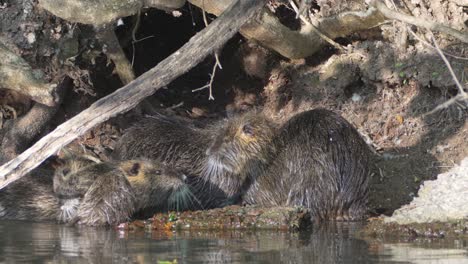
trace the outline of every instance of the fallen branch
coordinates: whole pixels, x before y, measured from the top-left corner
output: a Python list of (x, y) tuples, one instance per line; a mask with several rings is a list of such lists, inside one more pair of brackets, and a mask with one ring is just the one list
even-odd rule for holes
[(144, 99), (196, 65), (208, 55), (221, 48), (223, 44), (235, 34), (243, 24), (247, 21), (264, 5), (264, 1), (243, 1), (237, 0), (217, 19), (213, 21), (210, 25), (196, 35), (186, 44), (155, 67), (130, 83), (96, 102), (76, 116), (61, 125), (13, 160), (0, 167), (0, 189), (15, 181), (36, 167), (48, 157), (54, 154), (64, 146), (96, 125), (103, 122), (116, 115), (131, 109)]

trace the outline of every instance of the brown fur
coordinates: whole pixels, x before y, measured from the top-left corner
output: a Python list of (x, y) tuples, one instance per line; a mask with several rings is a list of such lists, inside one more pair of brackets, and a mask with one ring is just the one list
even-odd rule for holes
[[(128, 130), (122, 138), (116, 148), (116, 156), (122, 158), (131, 158), (136, 155), (167, 162), (172, 165), (178, 166), (201, 179), (207, 185), (216, 187), (224, 193), (224, 202), (241, 194), (245, 202), (269, 206), (274, 205), (304, 206), (312, 209), (313, 216), (318, 219), (359, 219), (365, 217), (369, 175), (372, 171), (371, 152), (352, 125), (335, 113), (320, 108), (296, 115), (279, 129), (264, 116), (255, 112), (251, 112), (216, 124), (204, 129), (197, 128), (187, 123), (163, 117), (150, 118)], [(209, 192), (209, 188), (203, 186), (196, 194)]]
[(68, 158), (63, 165), (58, 167), (53, 175), (51, 171), (38, 170), (15, 183), (0, 192), (0, 219), (28, 220), (37, 221), (55, 221), (88, 225), (102, 225), (115, 224), (129, 220), (135, 213), (143, 211), (149, 214), (159, 211), (181, 207), (185, 208), (190, 206), (182, 202), (196, 202), (191, 195), (190, 190), (184, 182), (185, 175), (170, 169), (162, 164), (145, 160), (132, 160), (113, 163), (109, 162), (99, 164), (82, 157)]

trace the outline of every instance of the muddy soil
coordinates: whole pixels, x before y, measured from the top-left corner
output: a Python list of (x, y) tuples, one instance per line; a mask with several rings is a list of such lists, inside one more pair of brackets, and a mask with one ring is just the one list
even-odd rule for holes
[[(113, 119), (95, 128), (74, 142), (71, 147), (106, 160), (121, 132), (140, 116), (164, 109), (166, 113), (206, 122), (225, 117), (253, 108), (259, 108), (280, 124), (296, 113), (313, 108), (322, 107), (336, 111), (352, 123), (375, 151), (378, 170), (372, 177), (370, 207), (374, 214), (390, 214), (396, 209), (412, 200), (422, 181), (432, 179), (438, 174), (445, 171), (468, 155), (468, 109), (456, 105), (432, 114), (428, 112), (455, 95), (457, 91), (446, 67), (435, 51), (409, 35), (407, 27), (397, 22), (389, 22), (379, 27), (337, 41), (349, 49), (344, 53), (326, 46), (319, 54), (302, 60), (290, 61), (237, 35), (220, 52), (223, 69), (217, 72), (213, 87), (214, 100), (208, 100), (208, 90), (191, 91), (207, 84), (215, 58), (208, 58), (198, 66), (149, 98), (134, 110)], [(43, 134), (47, 133), (64, 121), (78, 113), (99, 98), (110, 93), (122, 85), (113, 71), (113, 64), (107, 60), (90, 27), (64, 21), (38, 8), (35, 0), (24, 0), (16, 2), (0, 2), (1, 40), (8, 44), (34, 67), (45, 70), (48, 80), (53, 81), (68, 76), (73, 82), (57, 115)], [(116, 32), (129, 60), (133, 62), (136, 74), (140, 75), (176, 50), (198, 31), (204, 27), (200, 10), (187, 5), (176, 13), (168, 13), (153, 9), (142, 11), (140, 25), (136, 35), (138, 42), (131, 43), (131, 35), (135, 22), (133, 17), (124, 18)], [(466, 30), (467, 17), (466, 8), (452, 1), (424, 0), (408, 7), (414, 12), (450, 25), (460, 30)], [(467, 84), (468, 68), (468, 47), (440, 34), (435, 34), (440, 46), (445, 50), (462, 58), (448, 57), (461, 83)], [(21, 115), (25, 110), (13, 103), (20, 102), (6, 90), (1, 90), (2, 112), (11, 113), (11, 107)], [(327, 16), (339, 11), (332, 8), (340, 1), (317, 1), (316, 16)], [(361, 5), (348, 2), (349, 9), (360, 9)], [(421, 37), (425, 37), (425, 31), (412, 28)], [(2, 119), (14, 119), (16, 115), (3, 114)], [(24, 109), (30, 106), (26, 103), (22, 103)]]

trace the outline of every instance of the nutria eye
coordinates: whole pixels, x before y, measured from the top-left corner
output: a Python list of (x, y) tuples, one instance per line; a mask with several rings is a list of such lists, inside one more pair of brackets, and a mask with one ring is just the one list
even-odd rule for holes
[(66, 168), (62, 170), (63, 175), (65, 175), (69, 174), (70, 170), (71, 169)]
[(253, 126), (249, 125), (251, 124), (247, 124), (243, 126), (242, 131), (245, 134), (249, 136), (254, 136), (254, 130)]
[(134, 176), (136, 176), (139, 172), (140, 168), (140, 164), (139, 163), (134, 163), (132, 166), (131, 170), (130, 168), (130, 174)]
[(162, 173), (162, 171), (160, 170), (155, 170), (154, 174), (155, 172), (155, 175), (161, 175)]

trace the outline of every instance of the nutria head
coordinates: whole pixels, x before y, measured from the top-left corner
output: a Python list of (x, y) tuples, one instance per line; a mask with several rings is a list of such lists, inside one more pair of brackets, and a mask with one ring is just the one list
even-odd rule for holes
[(184, 174), (162, 163), (155, 161), (143, 160), (132, 160), (120, 162), (118, 165), (131, 185), (136, 195), (138, 203), (137, 210), (148, 207), (152, 207), (158, 210), (169, 209), (178, 210), (182, 210), (190, 208), (192, 204), (197, 202), (192, 193), (188, 184), (186, 184), (187, 176)]
[[(238, 189), (242, 183), (252, 170), (258, 169), (259, 163), (267, 163), (275, 149), (274, 145), (272, 141), (276, 131), (276, 127), (273, 122), (260, 113), (254, 112), (248, 112), (246, 114), (227, 120), (225, 124), (216, 129), (211, 145), (206, 150), (207, 162), (204, 174), (210, 177), (210, 181), (218, 184), (221, 189), (226, 190), (230, 193), (232, 188)], [(235, 179), (229, 179), (229, 175), (233, 175)]]
[(63, 159), (56, 162), (53, 180), (53, 188), (56, 195), (61, 198), (74, 198), (82, 196), (87, 190), (97, 176), (97, 173), (87, 173), (85, 177), (82, 172), (86, 172), (85, 168), (93, 169), (97, 164), (101, 164), (97, 160), (91, 159), (86, 156), (67, 156)]

